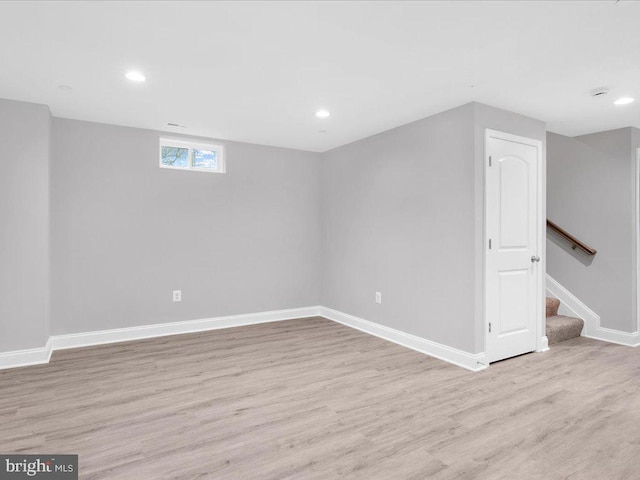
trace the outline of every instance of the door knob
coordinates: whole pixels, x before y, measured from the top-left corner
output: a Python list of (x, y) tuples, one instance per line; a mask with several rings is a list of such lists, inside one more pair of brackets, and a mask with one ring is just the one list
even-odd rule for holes
[(531, 262), (533, 263), (538, 262), (540, 261), (540, 257), (536, 255), (533, 255), (531, 258)]

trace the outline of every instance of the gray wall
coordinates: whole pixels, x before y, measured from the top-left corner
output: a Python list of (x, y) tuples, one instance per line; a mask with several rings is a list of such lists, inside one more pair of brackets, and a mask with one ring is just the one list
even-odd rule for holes
[[(64, 334), (322, 304), (385, 325), (470, 352), (484, 350), (482, 274), (484, 232), (483, 221), (484, 128), (490, 128), (535, 138), (544, 138), (544, 123), (476, 103), (472, 103), (321, 154), (222, 141), (228, 160), (228, 174), (207, 174), (158, 169), (158, 132), (54, 118), (51, 133), (50, 211), (51, 215), (51, 334)], [(30, 240), (42, 237), (45, 250), (36, 262), (46, 279), (48, 218), (37, 222), (44, 231), (43, 236), (22, 231)], [(43, 345), (48, 331), (44, 328), (33, 345), (6, 340), (10, 350)], [(29, 119), (29, 130), (47, 145), (50, 132), (36, 132)], [(172, 303), (171, 290), (182, 289), (183, 302)], [(383, 305), (374, 303), (375, 291), (383, 292)], [(46, 179), (37, 193), (48, 199)], [(49, 123), (47, 108), (39, 107)]]
[(637, 160), (637, 151), (640, 147), (640, 129), (636, 128), (630, 128), (632, 136), (632, 154)]
[[(323, 271), (322, 305), (415, 335), (468, 351), (474, 350), (473, 320), (474, 316), (474, 169), (473, 105), (469, 104), (335, 149), (324, 155), (322, 169)], [(375, 304), (375, 291), (382, 291), (382, 304)]]
[(3, 233), (0, 237), (0, 352), (43, 347), (46, 343), (49, 333), (48, 308), (49, 256), (49, 148), (51, 119), (48, 107), (44, 106), (0, 99), (0, 148), (2, 155), (2, 172), (0, 176), (0, 228)]
[[(314, 153), (221, 141), (226, 148), (227, 174), (199, 173), (160, 169), (158, 165), (159, 132), (55, 118), (53, 122), (53, 140), (51, 186), (52, 214), (52, 334), (61, 334), (317, 305), (320, 299), (320, 288), (319, 155)], [(182, 289), (182, 303), (172, 303), (171, 292)]]
[[(434, 341), (473, 353), (484, 351), (483, 289), (484, 199), (484, 130), (490, 128), (544, 140), (546, 127), (542, 122), (477, 103), (471, 103), (333, 150), (324, 154), (322, 170), (323, 274), (322, 305)], [(375, 291), (382, 291), (383, 299), (381, 306), (375, 303)]]
[(564, 241), (549, 232), (547, 244), (548, 257), (547, 270), (551, 276), (575, 295), (600, 316), (602, 326), (629, 332), (637, 330), (634, 315), (635, 296), (633, 286), (635, 281), (634, 212), (635, 201), (632, 146), (632, 131), (628, 128), (573, 138), (566, 137), (552, 133), (548, 133), (548, 218), (598, 251), (597, 255), (591, 258), (570, 249)]

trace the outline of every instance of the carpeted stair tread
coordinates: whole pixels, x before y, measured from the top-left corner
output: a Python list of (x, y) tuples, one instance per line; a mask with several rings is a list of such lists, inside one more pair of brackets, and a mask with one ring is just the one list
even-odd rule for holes
[(580, 336), (585, 323), (582, 319), (559, 315), (555, 315), (546, 318), (546, 333), (549, 344), (554, 344)]
[(547, 318), (555, 316), (558, 314), (558, 309), (560, 305), (560, 300), (550, 297), (546, 297), (546, 316)]

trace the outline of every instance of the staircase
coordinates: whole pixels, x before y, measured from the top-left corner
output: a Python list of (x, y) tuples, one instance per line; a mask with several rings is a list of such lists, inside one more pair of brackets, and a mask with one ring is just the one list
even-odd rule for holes
[(560, 315), (558, 315), (558, 311), (561, 301), (547, 296), (546, 301), (546, 334), (549, 345), (554, 344), (580, 336), (585, 323), (582, 319)]

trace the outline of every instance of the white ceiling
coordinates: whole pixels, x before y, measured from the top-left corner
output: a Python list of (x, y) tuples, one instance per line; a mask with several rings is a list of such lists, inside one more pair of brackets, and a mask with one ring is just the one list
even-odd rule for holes
[[(549, 130), (570, 136), (628, 126), (640, 127), (640, 1), (610, 1), (490, 2), (90, 2), (0, 2), (0, 97), (47, 104), (55, 116), (163, 130), (166, 122), (187, 124), (189, 134), (317, 151), (323, 151), (474, 100), (547, 121)], [(148, 82), (137, 85), (123, 78), (126, 71), (134, 68), (144, 72)], [(611, 94), (595, 99), (587, 93), (599, 86), (610, 86)], [(614, 98), (633, 95), (637, 102), (624, 107), (612, 105)], [(316, 119), (313, 112), (322, 107), (331, 110), (330, 119)], [(58, 85), (72, 86), (71, 92), (60, 89)]]

